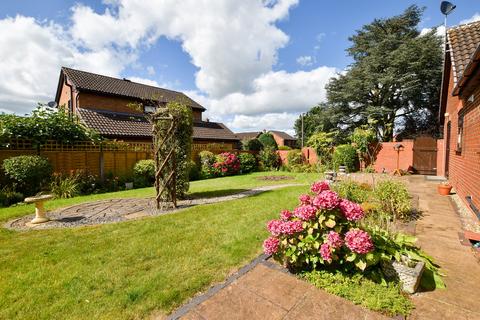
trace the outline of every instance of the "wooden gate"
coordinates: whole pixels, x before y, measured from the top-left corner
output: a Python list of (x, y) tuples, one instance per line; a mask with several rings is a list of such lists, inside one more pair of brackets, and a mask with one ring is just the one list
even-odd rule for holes
[(436, 175), (437, 157), (437, 142), (434, 138), (426, 136), (417, 137), (414, 141), (413, 150), (413, 166), (419, 174), (432, 175)]

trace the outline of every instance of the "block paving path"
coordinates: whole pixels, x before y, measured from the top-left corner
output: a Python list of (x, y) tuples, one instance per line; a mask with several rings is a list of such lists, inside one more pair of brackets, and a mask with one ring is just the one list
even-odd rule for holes
[(431, 319), (480, 320), (480, 264), (475, 257), (471, 247), (462, 245), (459, 238), (459, 234), (462, 230), (461, 220), (450, 197), (437, 195), (437, 182), (427, 181), (421, 176), (411, 176), (407, 178), (409, 192), (419, 195), (419, 208), (424, 216), (417, 222), (416, 231), (418, 243), (429, 255), (433, 256), (435, 260), (441, 267), (441, 271), (446, 274), (445, 281), (447, 288), (433, 291), (416, 294), (412, 298), (416, 308), (408, 319)]
[[(384, 316), (365, 309), (339, 297), (327, 293), (281, 270), (267, 261), (263, 261), (240, 273), (237, 278), (212, 288), (205, 294), (196, 298), (169, 316), (169, 319), (203, 320), (218, 319), (374, 319), (388, 319)], [(410, 193), (418, 196), (419, 208), (423, 215), (416, 225), (416, 235), (420, 246), (434, 258), (446, 275), (444, 279), (448, 289), (438, 289), (434, 291), (417, 293), (411, 297), (416, 308), (407, 319), (424, 320), (432, 319), (473, 320), (480, 319), (480, 265), (469, 248), (460, 243), (459, 234), (462, 230), (460, 219), (449, 197), (438, 195), (436, 189), (437, 182), (427, 181), (424, 176), (410, 176), (401, 178), (408, 186)], [(356, 177), (367, 183), (370, 176)]]

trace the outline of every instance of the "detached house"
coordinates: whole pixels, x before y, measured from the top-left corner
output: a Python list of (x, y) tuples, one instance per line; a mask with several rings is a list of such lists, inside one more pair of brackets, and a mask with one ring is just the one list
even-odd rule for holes
[[(202, 120), (202, 114), (206, 109), (183, 93), (138, 83), (125, 79), (120, 79), (78, 70), (62, 67), (60, 74), (55, 101), (59, 106), (67, 109), (69, 113), (75, 115), (88, 127), (95, 130), (106, 138), (132, 142), (151, 142), (151, 126), (144, 116), (148, 110), (135, 110), (127, 106), (132, 103), (142, 103), (154, 99), (158, 101), (160, 105), (166, 105), (170, 101), (177, 101), (184, 102), (192, 108), (194, 121), (193, 140), (194, 148), (201, 149), (201, 145), (210, 145), (214, 144), (216, 149), (230, 150), (235, 148), (240, 140), (224, 124)], [(143, 108), (155, 108), (147, 105)]]
[(439, 118), (443, 125), (444, 135), (443, 146), (439, 146), (443, 151), (438, 162), (438, 173), (446, 176), (455, 188), (458, 195), (475, 210), (480, 208), (480, 21), (463, 25), (448, 29), (447, 36), (447, 47), (445, 59)]

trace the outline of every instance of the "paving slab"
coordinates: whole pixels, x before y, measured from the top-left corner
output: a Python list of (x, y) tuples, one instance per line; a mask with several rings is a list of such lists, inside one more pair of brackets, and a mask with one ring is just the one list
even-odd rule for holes
[(418, 243), (424, 251), (431, 255), (440, 266), (446, 275), (444, 279), (447, 289), (438, 289), (431, 292), (425, 292), (411, 296), (416, 308), (407, 319), (466, 319), (471, 320), (480, 319), (480, 267), (470, 248), (461, 244), (458, 234), (462, 232), (462, 223), (461, 218), (457, 212), (451, 196), (439, 196), (436, 189), (438, 182), (427, 181), (416, 175), (405, 179), (409, 191), (418, 195), (420, 199), (419, 203), (420, 209), (423, 213), (423, 217), (417, 222), (416, 235), (418, 239)]

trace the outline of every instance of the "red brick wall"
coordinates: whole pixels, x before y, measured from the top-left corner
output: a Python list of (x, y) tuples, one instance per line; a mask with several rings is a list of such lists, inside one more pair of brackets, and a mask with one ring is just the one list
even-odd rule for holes
[[(465, 202), (465, 196), (469, 195), (472, 196), (474, 204), (480, 209), (480, 87), (476, 88), (474, 92), (474, 102), (468, 102), (469, 96), (463, 97), (463, 101), (451, 95), (453, 88), (453, 79), (451, 76), (449, 86), (449, 93), (447, 101), (446, 111), (449, 115), (445, 118), (444, 133), (444, 137), (447, 138), (447, 122), (451, 121), (451, 132), (449, 160), (449, 180), (456, 190), (461, 199)], [(463, 137), (462, 149), (461, 152), (457, 151), (458, 126), (458, 112), (463, 109), (464, 114)]]
[[(303, 147), (302, 151), (304, 158), (308, 164), (315, 164), (318, 162), (318, 158), (316, 153), (313, 148), (307, 147)], [(282, 166), (283, 165), (287, 165), (288, 163), (288, 159), (287, 159), (289, 151), (292, 151), (290, 150), (278, 150), (277, 152), (280, 157)]]
[(305, 158), (309, 164), (316, 164), (318, 161), (318, 157), (314, 149), (310, 147), (304, 147), (302, 150), (302, 152)]
[(386, 172), (390, 173), (394, 171), (397, 167), (397, 151), (394, 150), (394, 146), (398, 143), (401, 143), (404, 147), (403, 151), (400, 152), (399, 157), (399, 168), (403, 170), (407, 170), (411, 166), (413, 166), (413, 140), (404, 140), (400, 142), (383, 142), (380, 150), (376, 158), (374, 166), (376, 172), (382, 172), (384, 168)]

